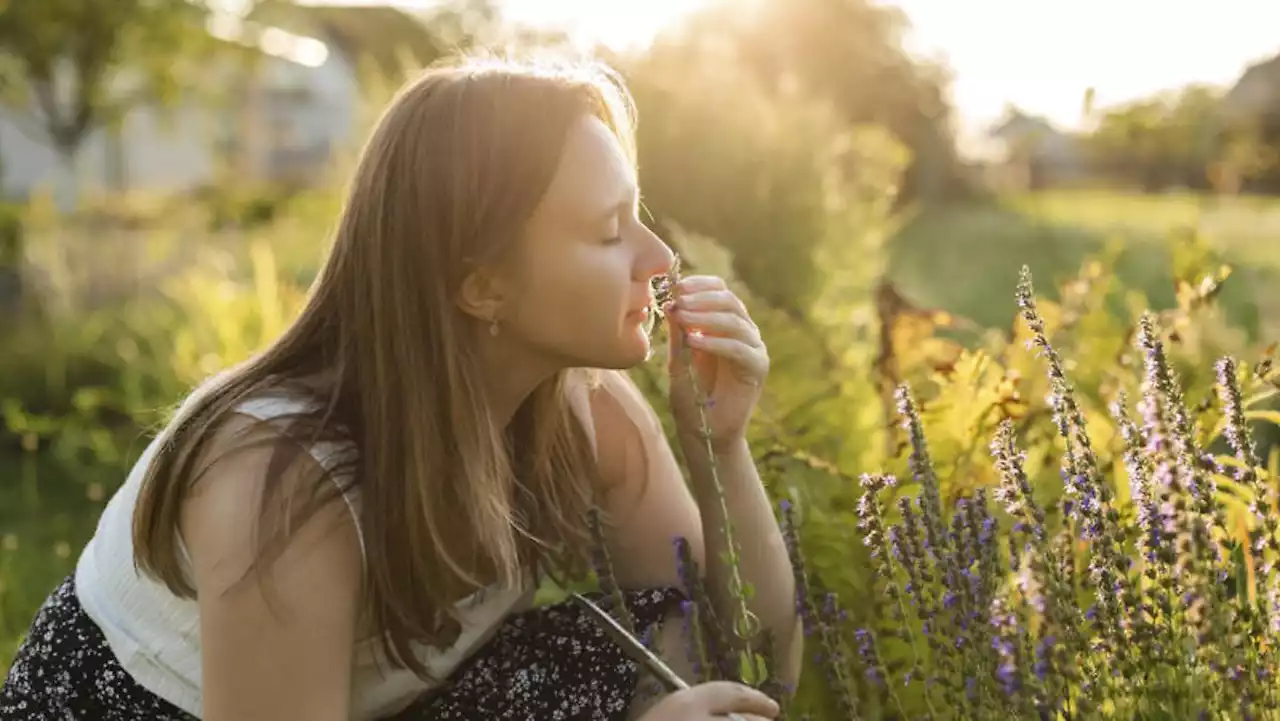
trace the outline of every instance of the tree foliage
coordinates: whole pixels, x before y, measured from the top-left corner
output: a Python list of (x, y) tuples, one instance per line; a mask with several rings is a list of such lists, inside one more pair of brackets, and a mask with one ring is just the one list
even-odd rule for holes
[(6, 106), (31, 110), (41, 135), (61, 154), (71, 157), (93, 128), (117, 120), (126, 109), (145, 99), (172, 98), (182, 87), (183, 70), (191, 66), (191, 62), (178, 62), (179, 57), (191, 58), (194, 51), (210, 41), (204, 31), (204, 21), (211, 8), (192, 0), (9, 0), (0, 15), (0, 86)]
[[(687, 229), (716, 239), (732, 251), (734, 270), (753, 291), (796, 321), (809, 320), (822, 287), (817, 249), (827, 244), (849, 247), (865, 269), (876, 268), (877, 251), (867, 245), (869, 234), (858, 211), (869, 203), (868, 192), (900, 202), (932, 178), (943, 188), (957, 172), (941, 75), (909, 58), (903, 48), (904, 16), (859, 0), (839, 3), (823, 0), (763, 0), (748, 6), (713, 5), (679, 29), (665, 34), (645, 53), (622, 63), (640, 111), (640, 165), (647, 206), (659, 222), (674, 218)], [(861, 290), (869, 292), (875, 278), (861, 278)]]
[(1095, 168), (1103, 174), (1152, 190), (1175, 185), (1204, 189), (1209, 186), (1208, 168), (1222, 153), (1218, 107), (1220, 96), (1214, 88), (1202, 85), (1189, 85), (1177, 91), (1139, 99), (1106, 110), (1101, 113), (1096, 130), (1088, 137), (1087, 148)]
[(724, 33), (745, 66), (783, 103), (795, 89), (829, 102), (846, 126), (874, 124), (887, 128), (911, 151), (911, 163), (903, 177), (902, 199), (951, 197), (967, 190), (955, 149), (947, 91), (950, 80), (945, 67), (910, 56), (904, 43), (911, 24), (901, 9), (863, 0), (764, 0), (754, 12), (742, 12), (735, 3), (710, 14), (696, 30), (700, 34)]

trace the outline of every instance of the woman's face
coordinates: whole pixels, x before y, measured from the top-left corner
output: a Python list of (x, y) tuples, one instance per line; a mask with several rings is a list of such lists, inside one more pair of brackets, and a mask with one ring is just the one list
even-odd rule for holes
[(637, 176), (616, 136), (599, 120), (591, 116), (576, 123), (570, 133), (555, 176), (528, 225), (511, 270), (510, 287), (514, 289), (501, 313), (501, 334), (562, 367), (627, 368), (645, 360), (649, 352), (648, 322), (652, 303), (651, 280), (669, 270), (674, 257), (670, 249), (640, 221)]

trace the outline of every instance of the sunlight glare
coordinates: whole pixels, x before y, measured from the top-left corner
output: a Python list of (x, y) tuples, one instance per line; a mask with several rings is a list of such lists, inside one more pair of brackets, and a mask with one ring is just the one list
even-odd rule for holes
[(706, 4), (705, 0), (600, 0), (502, 0), (503, 14), (512, 21), (545, 28), (563, 29), (580, 42), (597, 42), (616, 50), (634, 49), (649, 44), (658, 33), (691, 15)]
[[(495, 0), (505, 20), (541, 29), (565, 31), (576, 45), (586, 46), (598, 43), (618, 51), (643, 49), (661, 32), (707, 6), (712, 0)], [(302, 4), (315, 5), (331, 4), (361, 6), (388, 4), (412, 11), (428, 10), (441, 4), (441, 0), (294, 0)], [(212, 0), (227, 9), (243, 6), (248, 0)]]

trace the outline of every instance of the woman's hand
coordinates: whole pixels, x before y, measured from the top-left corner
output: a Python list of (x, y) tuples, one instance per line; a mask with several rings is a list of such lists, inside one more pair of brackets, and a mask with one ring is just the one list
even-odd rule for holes
[(747, 686), (725, 681), (711, 681), (669, 694), (647, 711), (638, 721), (726, 721), (734, 714), (743, 721), (758, 721), (775, 718), (779, 712), (778, 704), (762, 692)]
[(702, 275), (683, 278), (675, 286), (667, 312), (670, 339), (669, 372), (671, 376), (669, 403), (681, 438), (697, 438), (702, 432), (695, 393), (689, 379), (690, 364), (700, 390), (706, 399), (705, 418), (713, 449), (726, 448), (745, 437), (746, 427), (761, 395), (769, 367), (769, 357), (760, 333), (741, 300), (718, 277)]

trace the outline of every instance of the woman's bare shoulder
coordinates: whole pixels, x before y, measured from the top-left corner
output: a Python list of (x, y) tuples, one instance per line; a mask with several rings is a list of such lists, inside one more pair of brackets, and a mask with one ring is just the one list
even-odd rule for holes
[[(252, 418), (233, 416), (218, 428), (200, 461), (198, 478), (182, 509), (182, 532), (190, 554), (200, 613), (206, 718), (236, 719), (296, 718), (341, 719), (348, 707), (351, 663), (361, 608), (362, 560), (357, 528), (345, 505), (329, 491), (326, 471), (301, 445), (283, 435), (276, 426)], [(264, 557), (261, 532), (285, 531), (285, 541)]]
[(276, 551), (270, 581), (305, 556), (325, 555), (335, 575), (358, 580), (362, 563), (358, 527), (329, 471), (297, 440), (288, 436), (279, 425), (235, 412), (219, 424), (195, 463), (196, 476), (183, 504), (180, 525), (183, 539), (194, 562), (199, 588), (229, 588), (254, 565), (263, 549), (262, 532), (277, 532), (286, 540)]

